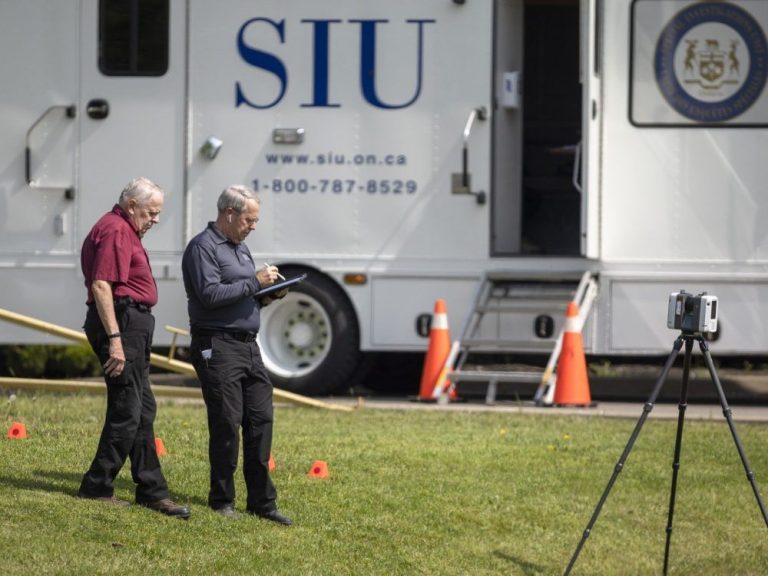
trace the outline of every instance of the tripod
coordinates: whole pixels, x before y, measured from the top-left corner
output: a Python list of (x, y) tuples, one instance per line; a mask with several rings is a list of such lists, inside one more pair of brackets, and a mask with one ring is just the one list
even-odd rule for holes
[(678, 407), (678, 419), (674, 455), (672, 480), (667, 522), (663, 574), (667, 574), (673, 520), (685, 413), (687, 406), (688, 385), (693, 341), (697, 341), (703, 355), (712, 381), (716, 389), (722, 408), (744, 468), (766, 525), (768, 527), (768, 514), (756, 484), (755, 479), (734, 424), (731, 413), (706, 342), (700, 334), (683, 331), (675, 341), (671, 352), (637, 423), (605, 489), (598, 503), (578, 545), (565, 571), (565, 576), (569, 575), (583, 547), (618, 476), (622, 470), (626, 460), (648, 416), (653, 408), (659, 393), (684, 343), (685, 351), (680, 399)]

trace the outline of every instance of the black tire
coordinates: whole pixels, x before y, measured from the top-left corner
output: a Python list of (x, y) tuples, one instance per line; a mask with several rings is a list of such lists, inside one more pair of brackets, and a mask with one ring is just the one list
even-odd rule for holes
[(286, 297), (262, 308), (259, 336), (262, 357), (275, 387), (304, 395), (325, 395), (334, 393), (348, 387), (360, 361), (359, 330), (355, 312), (345, 293), (333, 280), (319, 272), (298, 267), (285, 265), (280, 267), (281, 273), (288, 278), (307, 272), (308, 276), (304, 281), (292, 287)]

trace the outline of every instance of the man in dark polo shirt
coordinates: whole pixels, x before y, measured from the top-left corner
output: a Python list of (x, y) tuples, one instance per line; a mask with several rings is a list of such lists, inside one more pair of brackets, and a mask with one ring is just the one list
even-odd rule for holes
[(137, 178), (130, 182), (122, 192), (116, 205), (95, 224), (84, 241), (81, 253), (81, 263), (87, 290), (87, 312), (84, 328), (90, 344), (102, 364), (107, 388), (107, 409), (103, 428), (95, 457), (81, 482), (78, 497), (99, 500), (127, 507), (129, 503), (114, 496), (114, 480), (128, 457), (131, 461), (131, 474), (136, 485), (135, 500), (139, 504), (168, 515), (185, 519), (190, 516), (190, 510), (171, 501), (156, 451), (153, 424), (156, 411), (156, 402), (149, 384), (149, 359), (155, 320), (150, 311), (157, 302), (157, 290), (147, 254), (140, 239), (157, 222), (164, 203), (164, 192), (147, 178)]
[(243, 186), (230, 186), (218, 197), (218, 219), (190, 241), (183, 256), (182, 268), (191, 326), (191, 358), (201, 383), (208, 414), (210, 475), (209, 506), (226, 517), (236, 517), (234, 473), (238, 462), (240, 426), (243, 439), (243, 468), (247, 491), (246, 512), (285, 525), (290, 525), (292, 521), (277, 510), (275, 488), (269, 476), (268, 465), (271, 449), (273, 422), (272, 385), (262, 361), (256, 339), (260, 323), (260, 303), (253, 296), (259, 289), (273, 284), (279, 275), (276, 266), (265, 266), (257, 271), (249, 249), (243, 242), (258, 222), (260, 209), (259, 201), (252, 190)]

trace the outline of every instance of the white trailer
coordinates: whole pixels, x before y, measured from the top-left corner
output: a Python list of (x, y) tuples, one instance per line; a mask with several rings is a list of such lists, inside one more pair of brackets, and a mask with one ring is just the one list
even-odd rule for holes
[[(488, 309), (478, 333), (487, 348), (526, 352), (552, 348), (574, 280), (589, 271), (600, 290), (585, 333), (587, 352), (604, 355), (667, 353), (674, 336), (665, 326), (667, 295), (682, 288), (717, 294), (721, 304), (716, 354), (763, 354), (768, 348), (768, 95), (766, 90), (768, 1), (704, 2), (653, 0), (0, 0), (0, 116), (0, 307), (73, 328), (82, 325), (85, 293), (78, 262), (82, 239), (97, 218), (110, 209), (123, 185), (136, 175), (148, 176), (168, 192), (160, 223), (145, 238), (159, 287), (158, 327), (188, 325), (179, 261), (187, 241), (214, 217), (216, 196), (229, 183), (247, 183), (262, 197), (262, 220), (247, 241), (258, 260), (278, 264), (284, 273), (309, 272), (310, 278), (281, 303), (265, 309), (260, 338), (265, 357), (278, 385), (303, 392), (331, 391), (352, 376), (362, 352), (425, 350), (425, 322), (437, 298), (445, 299), (454, 335), (478, 306), (506, 298), (512, 304)], [(0, 324), (0, 344), (52, 341), (23, 328)], [(480, 283), (502, 290), (475, 304)], [(171, 336), (158, 329), (155, 342), (168, 344)]]

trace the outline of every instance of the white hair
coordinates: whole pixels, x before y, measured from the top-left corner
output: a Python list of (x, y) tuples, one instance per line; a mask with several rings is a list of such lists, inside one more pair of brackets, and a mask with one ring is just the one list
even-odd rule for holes
[(217, 202), (218, 213), (224, 213), (227, 208), (232, 208), (236, 213), (240, 214), (243, 210), (248, 200), (253, 200), (260, 205), (260, 201), (253, 189), (243, 185), (231, 185), (224, 189), (220, 195)]
[(164, 195), (164, 191), (156, 184), (147, 178), (143, 177), (139, 177), (130, 181), (121, 192), (118, 202), (121, 206), (126, 203), (131, 199), (135, 199), (139, 205), (144, 205), (154, 194)]

